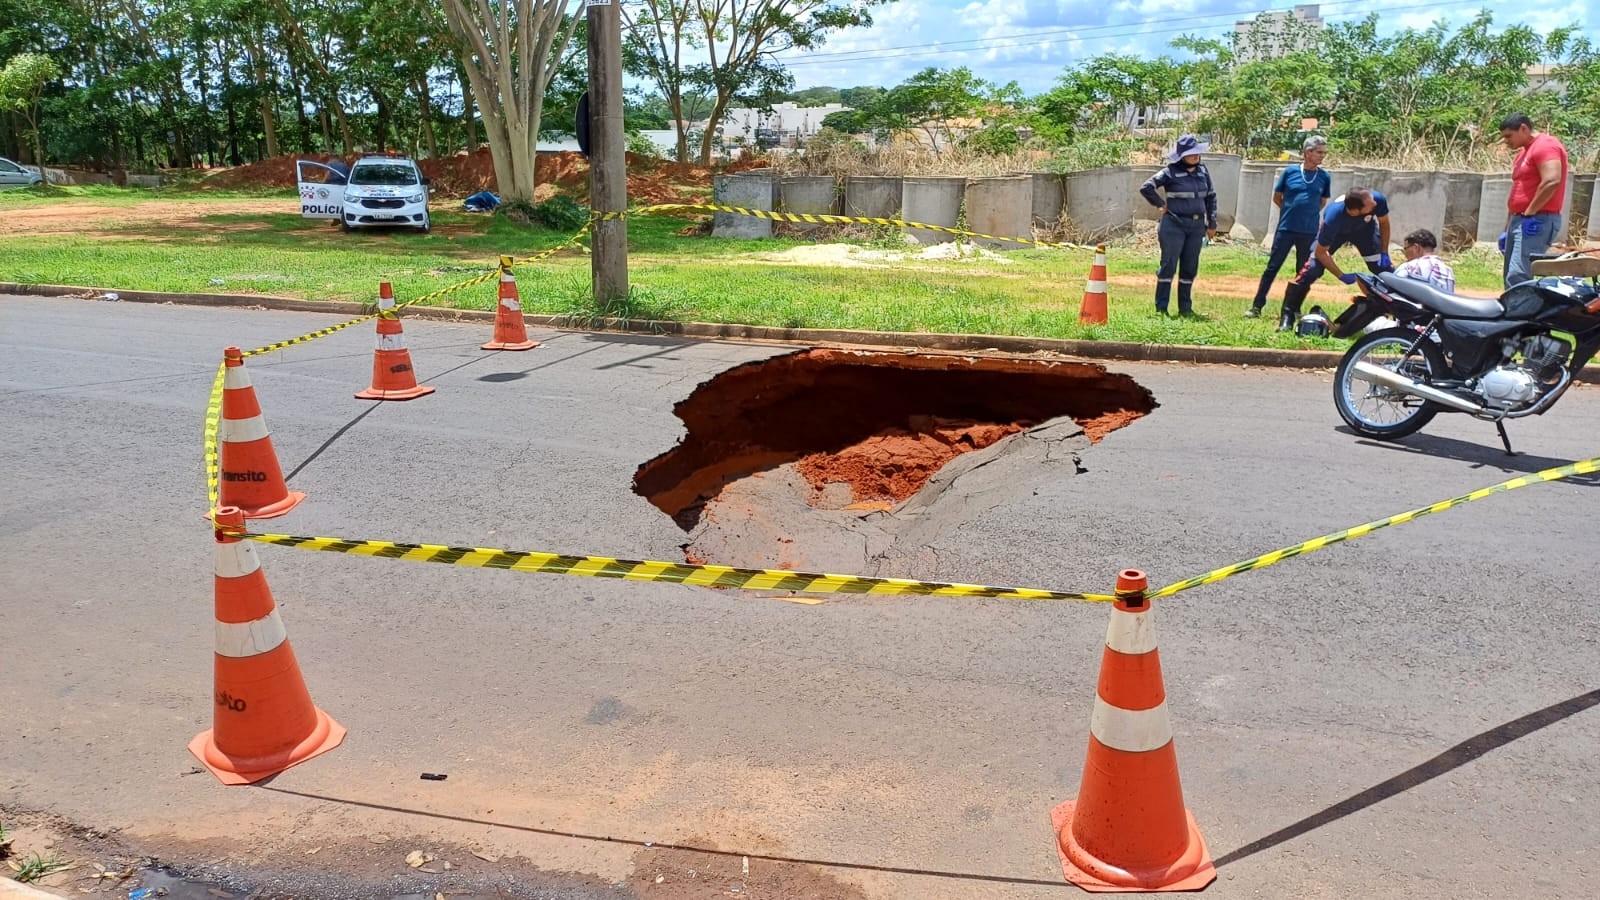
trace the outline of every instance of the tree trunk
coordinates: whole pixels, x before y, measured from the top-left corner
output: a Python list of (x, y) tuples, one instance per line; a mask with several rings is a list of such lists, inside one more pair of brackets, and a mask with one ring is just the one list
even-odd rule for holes
[(711, 166), (713, 144), (715, 139), (716, 127), (720, 122), (732, 97), (719, 91), (710, 114), (705, 131), (702, 136), (700, 152), (700, 165)]
[(227, 123), (227, 142), (228, 158), (230, 166), (239, 166), (242, 162), (239, 147), (237, 132), (237, 118), (234, 104), (231, 95), (225, 94), (225, 108)]
[(385, 97), (379, 90), (370, 90), (376, 106), (376, 152), (382, 152), (391, 147), (389, 140), (390, 126), (390, 109)]
[(472, 88), (464, 69), (459, 71), (463, 101), (463, 122), (465, 130), (464, 149), (470, 154), (475, 152), (479, 143), (477, 135), (476, 114)]
[(318, 106), (317, 117), (320, 126), (324, 152), (332, 153), (333, 144), (331, 116), (326, 106)]
[(336, 120), (339, 126), (343, 151), (343, 156), (351, 156), (355, 154), (353, 133), (349, 123), (348, 116), (339, 97), (337, 87), (332, 87), (329, 92)]
[(689, 125), (683, 113), (683, 108), (681, 92), (674, 92), (668, 99), (669, 109), (673, 116), (673, 126), (676, 138), (676, 160), (681, 163), (686, 163), (689, 159), (688, 129)]
[(35, 104), (35, 110), (30, 120), (32, 127), (34, 140), (33, 149), (34, 160), (33, 164), (39, 167), (41, 178), (45, 179), (43, 183), (48, 183), (48, 177), (45, 172), (45, 159), (43, 150), (42, 129), (39, 125), (37, 119), (38, 115), (37, 104)]
[(299, 133), (299, 145), (302, 153), (310, 154), (313, 150), (313, 136), (311, 124), (306, 112), (306, 103), (302, 84), (303, 80), (293, 62), (293, 55), (286, 53), (285, 57), (290, 69), (290, 80), (293, 87)]
[(437, 158), (437, 146), (432, 117), (432, 107), (430, 93), (426, 75), (418, 82), (418, 95), (421, 119), (421, 129), (428, 158)]
[(216, 166), (216, 158), (213, 125), (209, 103), (209, 95), (207, 71), (209, 58), (197, 40), (194, 55), (196, 63), (195, 77), (200, 97), (200, 106), (203, 125), (201, 137), (204, 143), (206, 162), (209, 167)]
[(271, 95), (264, 93), (261, 98), (260, 105), (265, 143), (265, 153), (267, 158), (276, 158), (279, 154), (279, 148), (276, 130), (276, 122)]

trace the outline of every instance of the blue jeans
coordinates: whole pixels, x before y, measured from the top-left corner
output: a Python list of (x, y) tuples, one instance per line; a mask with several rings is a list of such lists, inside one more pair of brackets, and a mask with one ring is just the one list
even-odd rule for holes
[(1204, 219), (1167, 214), (1162, 216), (1158, 226), (1158, 237), (1161, 251), (1154, 305), (1158, 313), (1167, 312), (1174, 273), (1179, 277), (1178, 300), (1180, 314), (1192, 314), (1192, 286), (1198, 272), (1199, 259), (1207, 230)]
[(1507, 288), (1533, 278), (1531, 271), (1531, 256), (1545, 253), (1557, 235), (1560, 225), (1561, 215), (1554, 213), (1541, 213), (1532, 217), (1540, 222), (1539, 233), (1530, 236), (1522, 234), (1521, 225), (1527, 216), (1511, 215), (1507, 231), (1504, 272), (1504, 283)]
[(1294, 270), (1297, 274), (1304, 269), (1312, 251), (1312, 246), (1316, 238), (1316, 232), (1294, 232), (1279, 229), (1275, 234), (1268, 262), (1260, 280), (1257, 292), (1252, 303), (1252, 308), (1258, 311), (1264, 308), (1273, 282), (1287, 259), (1290, 250), (1294, 249), (1296, 261)]

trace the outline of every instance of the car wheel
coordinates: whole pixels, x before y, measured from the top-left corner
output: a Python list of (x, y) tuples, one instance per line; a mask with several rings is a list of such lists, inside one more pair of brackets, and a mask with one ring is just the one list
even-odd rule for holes
[(424, 219), (420, 228), (421, 233), (431, 233), (431, 216), (425, 215)]
[(351, 233), (352, 229), (348, 221), (341, 218), (340, 223), (340, 227), (342, 231), (346, 233)]

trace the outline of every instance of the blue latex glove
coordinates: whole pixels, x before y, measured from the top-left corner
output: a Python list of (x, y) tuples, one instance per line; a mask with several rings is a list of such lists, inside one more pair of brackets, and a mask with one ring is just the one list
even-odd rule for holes
[(1521, 231), (1524, 236), (1531, 236), (1536, 235), (1540, 232), (1541, 224), (1537, 218), (1531, 217), (1524, 217), (1521, 222)]
[(1356, 284), (1357, 280), (1357, 273), (1345, 273), (1339, 277), (1341, 282), (1348, 285)]
[(1381, 268), (1389, 269), (1393, 268), (1391, 257), (1387, 252), (1380, 254), (1379, 264)]
[(1503, 255), (1506, 251), (1508, 236), (1508, 232), (1502, 232), (1498, 238), (1498, 249)]

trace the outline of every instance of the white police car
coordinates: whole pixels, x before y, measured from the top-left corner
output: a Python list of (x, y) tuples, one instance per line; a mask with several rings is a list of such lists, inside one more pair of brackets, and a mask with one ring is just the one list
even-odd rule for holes
[(423, 176), (415, 161), (405, 157), (389, 156), (371, 156), (358, 159), (346, 172), (342, 163), (324, 164), (305, 160), (297, 161), (297, 174), (302, 204), (302, 216), (338, 219), (346, 232), (358, 228), (399, 226), (431, 231), (431, 223), (427, 206), (429, 179)]

